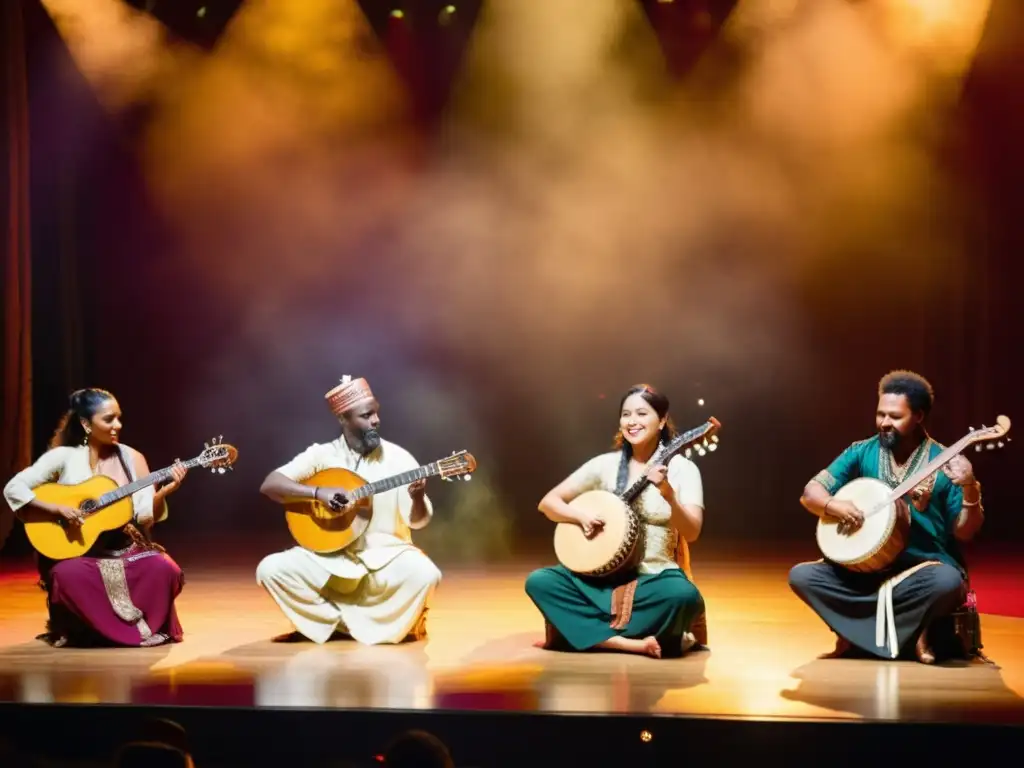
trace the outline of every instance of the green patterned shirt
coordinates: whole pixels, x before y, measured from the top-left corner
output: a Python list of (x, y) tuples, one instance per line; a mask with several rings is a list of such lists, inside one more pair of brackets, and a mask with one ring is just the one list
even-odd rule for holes
[[(962, 570), (962, 556), (954, 531), (963, 503), (962, 489), (953, 483), (945, 473), (940, 470), (920, 483), (904, 497), (910, 505), (912, 518), (911, 530), (907, 547), (895, 563), (901, 569), (926, 560), (937, 560)], [(840, 454), (832, 463), (813, 478), (831, 494), (855, 478), (862, 477), (878, 479), (893, 488), (942, 452), (944, 447), (930, 438), (926, 439), (908, 460), (905, 473), (900, 478), (895, 475), (891, 458), (891, 451), (880, 443), (880, 438), (876, 435), (868, 439), (855, 442)], [(913, 497), (921, 493), (918, 505), (928, 499), (921, 511), (912, 502)]]

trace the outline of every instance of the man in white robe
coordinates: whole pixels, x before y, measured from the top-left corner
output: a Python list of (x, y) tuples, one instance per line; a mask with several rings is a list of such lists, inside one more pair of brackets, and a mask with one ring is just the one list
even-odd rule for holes
[[(411, 530), (426, 527), (433, 514), (432, 504), (425, 492), (425, 479), (411, 484), (380, 493), (372, 497), (372, 515), (366, 532), (340, 552), (324, 555), (297, 547), (265, 557), (257, 568), (256, 577), (302, 636), (317, 643), (326, 643), (337, 631), (369, 646), (425, 637), (425, 616), (429, 601), (442, 575), (427, 555), (412, 544)], [(314, 498), (338, 511), (348, 502), (342, 488), (314, 488), (301, 482), (327, 468), (345, 468), (372, 482), (416, 469), (419, 465), (408, 451), (379, 437), (379, 406), (365, 380), (346, 377), (324, 397), (342, 425), (342, 435), (331, 443), (314, 444), (266, 478), (260, 491), (281, 504), (294, 499)]]

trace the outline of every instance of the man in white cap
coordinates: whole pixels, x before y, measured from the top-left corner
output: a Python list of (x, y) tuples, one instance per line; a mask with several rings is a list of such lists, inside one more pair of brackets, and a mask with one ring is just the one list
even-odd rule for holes
[[(257, 567), (257, 578), (298, 631), (277, 640), (308, 639), (322, 644), (337, 632), (369, 645), (424, 638), (427, 604), (442, 576), (428, 556), (412, 544), (410, 530), (426, 527), (434, 513), (423, 480), (373, 495), (371, 520), (365, 533), (339, 552), (323, 555), (298, 547), (266, 556)], [(379, 405), (365, 379), (347, 377), (324, 396), (331, 410), (341, 423), (342, 434), (333, 442), (313, 444), (289, 462), (266, 476), (260, 492), (280, 503), (313, 498), (334, 509), (342, 509), (348, 501), (342, 488), (312, 487), (301, 482), (328, 468), (345, 468), (372, 482), (416, 469), (419, 465), (408, 451), (379, 437)]]

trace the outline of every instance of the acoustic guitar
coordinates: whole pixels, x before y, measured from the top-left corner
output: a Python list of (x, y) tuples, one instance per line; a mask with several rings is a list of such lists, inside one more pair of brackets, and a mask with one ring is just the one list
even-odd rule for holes
[[(96, 475), (81, 483), (72, 485), (48, 483), (32, 489), (37, 499), (51, 504), (75, 508), (81, 512), (84, 519), (82, 526), (71, 526), (66, 519), (30, 507), (23, 507), (20, 511), (28, 539), (37, 552), (52, 560), (62, 560), (85, 555), (95, 544), (101, 534), (122, 528), (133, 520), (134, 512), (131, 496), (136, 492), (172, 477), (172, 466), (168, 466), (120, 487), (112, 478), (104, 475)], [(238, 453), (234, 446), (221, 442), (222, 437), (205, 444), (203, 453), (183, 463), (186, 468), (203, 467), (221, 475), (235, 463)]]
[(334, 511), (326, 503), (308, 497), (289, 501), (284, 505), (286, 521), (291, 535), (298, 545), (317, 554), (328, 554), (342, 550), (364, 534), (372, 516), (372, 499), (375, 495), (433, 476), (449, 481), (458, 478), (468, 481), (478, 466), (475, 458), (464, 450), (442, 459), (406, 472), (370, 483), (354, 472), (343, 468), (331, 468), (323, 470), (304, 480), (301, 484), (311, 487), (343, 488), (350, 502), (343, 509)]
[[(560, 563), (574, 573), (594, 578), (607, 578), (637, 567), (644, 556), (645, 546), (645, 528), (639, 516), (631, 506), (649, 484), (645, 471), (632, 486), (619, 495), (603, 490), (586, 491), (568, 503), (570, 508), (600, 514), (605, 524), (592, 538), (587, 538), (581, 526), (575, 523), (558, 523), (554, 535), (554, 550)], [(681, 450), (688, 459), (695, 452), (702, 457), (717, 448), (720, 422), (712, 417), (704, 424), (679, 435), (656, 451), (646, 468), (665, 464)]]
[(982, 450), (981, 442), (988, 442), (987, 449), (1001, 448), (1006, 443), (1001, 439), (1010, 429), (1010, 419), (999, 415), (996, 426), (972, 430), (894, 488), (880, 480), (872, 478), (856, 478), (843, 486), (832, 496), (837, 500), (853, 502), (864, 514), (863, 526), (852, 532), (837, 519), (826, 516), (818, 520), (815, 537), (819, 548), (826, 559), (855, 572), (874, 572), (884, 569), (894, 561), (905, 548), (911, 531), (912, 514), (905, 496), (972, 444), (976, 444), (976, 450)]

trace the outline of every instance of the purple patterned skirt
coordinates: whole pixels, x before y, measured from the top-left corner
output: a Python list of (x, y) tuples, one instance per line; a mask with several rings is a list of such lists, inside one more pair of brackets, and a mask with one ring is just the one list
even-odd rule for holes
[(173, 605), (184, 584), (183, 572), (166, 553), (133, 545), (122, 552), (98, 557), (85, 556), (53, 563), (46, 576), (50, 609), (50, 637), (55, 645), (87, 645), (150, 646), (182, 641), (183, 632)]

